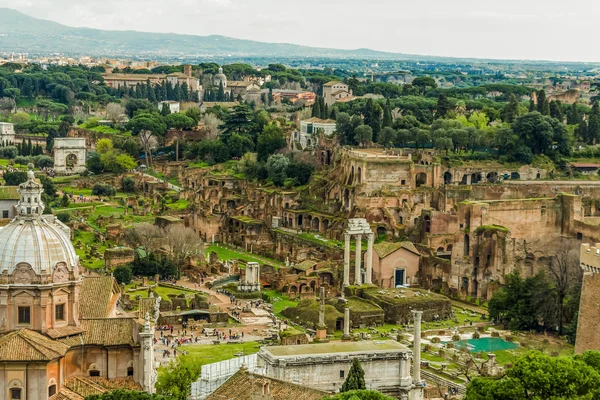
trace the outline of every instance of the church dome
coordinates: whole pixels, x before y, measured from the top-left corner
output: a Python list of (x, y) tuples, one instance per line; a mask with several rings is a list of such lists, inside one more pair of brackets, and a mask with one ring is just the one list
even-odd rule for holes
[(59, 270), (61, 275), (77, 269), (78, 263), (78, 257), (70, 240), (70, 231), (68, 227), (51, 215), (42, 215), (44, 207), (41, 199), (42, 185), (36, 181), (32, 169), (28, 173), (28, 180), (19, 187), (20, 200), (17, 206), (18, 216), (6, 226), (0, 229), (0, 275), (6, 271), (11, 276), (16, 269), (29, 266), (36, 275), (50, 275)]
[(227, 80), (226, 76), (223, 72), (223, 68), (221, 67), (220, 67), (217, 74), (215, 75), (214, 76), (214, 82), (215, 86), (219, 86), (222, 82), (224, 88), (227, 87)]

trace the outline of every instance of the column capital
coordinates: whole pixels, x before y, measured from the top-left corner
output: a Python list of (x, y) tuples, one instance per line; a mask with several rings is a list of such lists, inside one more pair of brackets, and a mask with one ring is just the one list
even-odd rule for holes
[(351, 237), (351, 234), (347, 232), (345, 232), (344, 235), (344, 239), (347, 241), (349, 241)]
[(415, 322), (418, 321), (420, 322), (422, 317), (423, 311), (417, 310), (411, 310), (411, 311), (413, 315), (413, 319), (414, 317)]

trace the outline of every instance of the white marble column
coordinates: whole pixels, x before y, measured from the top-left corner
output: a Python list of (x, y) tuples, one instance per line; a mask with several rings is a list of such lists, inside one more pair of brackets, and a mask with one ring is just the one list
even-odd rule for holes
[(410, 388), (412, 385), (412, 380), (410, 368), (410, 361), (408, 353), (402, 353), (400, 360), (400, 386), (404, 388)]
[(260, 266), (258, 263), (256, 266), (255, 264), (256, 277), (255, 283), (257, 286), (259, 292), (261, 287), (260, 278)]
[(421, 384), (420, 366), (421, 352), (420, 343), (422, 311), (412, 310), (413, 317), (414, 321), (414, 329), (413, 352), (413, 382), (416, 386)]
[(350, 259), (350, 240), (351, 236), (349, 233), (345, 233), (344, 236), (345, 242), (344, 263), (344, 267), (343, 286), (345, 287), (350, 285), (349, 277)]
[(320, 295), (319, 316), (319, 324), (318, 328), (320, 329), (324, 327), (325, 325), (325, 317), (324, 313), (325, 301), (325, 289), (324, 287), (320, 287)]
[(350, 337), (350, 310), (347, 306), (344, 311), (344, 331), (343, 335), (347, 338)]
[(372, 260), (373, 254), (374, 234), (372, 233), (367, 234), (368, 240), (368, 245), (366, 255), (366, 268), (365, 283), (368, 284), (372, 284)]
[(360, 234), (356, 235), (355, 234), (356, 241), (356, 245), (355, 268), (355, 285), (362, 285), (361, 272), (361, 261), (362, 255), (361, 253), (362, 235)]

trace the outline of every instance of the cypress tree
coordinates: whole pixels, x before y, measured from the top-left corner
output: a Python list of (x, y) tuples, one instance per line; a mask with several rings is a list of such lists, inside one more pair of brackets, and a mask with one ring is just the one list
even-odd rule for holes
[(337, 120), (337, 109), (336, 107), (332, 107), (331, 110), (330, 115), (330, 119), (335, 120)]
[(392, 117), (390, 99), (389, 101), (389, 97), (386, 102), (386, 104), (384, 108), (382, 126), (383, 128), (387, 127), (391, 127), (393, 122)]
[(588, 129), (586, 121), (582, 118), (579, 123), (577, 129), (577, 135), (580, 139), (586, 143), (590, 144), (592, 142), (589, 140), (588, 133)]
[(536, 105), (533, 99), (531, 99), (529, 105), (529, 112), (532, 112), (536, 110)]
[(563, 115), (561, 102), (557, 100), (552, 100), (549, 105), (549, 108), (550, 116), (557, 119), (561, 122), (563, 122), (564, 117)]
[(509, 98), (509, 100), (507, 104), (504, 108), (504, 121), (510, 123), (514, 122), (518, 115), (519, 103), (517, 98), (515, 94), (511, 94)]
[(445, 116), (451, 108), (451, 105), (446, 95), (441, 93), (438, 97), (436, 109), (436, 116), (437, 118), (441, 118)]
[(597, 100), (593, 102), (592, 108), (589, 119), (588, 130), (588, 136), (594, 144), (600, 142), (600, 107)]
[(346, 392), (354, 390), (366, 390), (365, 374), (360, 362), (357, 358), (353, 358), (352, 364), (345, 381), (341, 387), (340, 392)]
[(581, 116), (578, 109), (577, 108), (577, 104), (576, 102), (572, 104), (570, 109), (568, 113), (567, 114), (567, 124), (570, 125), (574, 125), (579, 123), (581, 119)]
[(325, 105), (324, 98), (321, 105), (321, 114), (320, 118), (324, 120), (328, 118), (329, 114), (328, 107), (326, 103)]
[(226, 101), (225, 100), (225, 96), (223, 84), (222, 82), (219, 82), (219, 85), (217, 95), (217, 101), (222, 102)]
[(314, 117), (320, 118), (321, 117), (320, 98), (317, 98), (312, 108), (312, 111), (311, 116)]
[(537, 94), (537, 111), (541, 113), (543, 115), (549, 115), (549, 108), (547, 108), (547, 102), (546, 95), (544, 90), (540, 90)]

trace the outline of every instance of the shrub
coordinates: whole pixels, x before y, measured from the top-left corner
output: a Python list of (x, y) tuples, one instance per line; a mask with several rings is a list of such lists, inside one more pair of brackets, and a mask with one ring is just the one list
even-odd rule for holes
[(33, 162), (35, 166), (36, 167), (41, 169), (42, 168), (49, 168), (54, 166), (54, 161), (52, 157), (44, 155), (33, 156)]
[(461, 338), (459, 334), (457, 333), (453, 335), (452, 338), (453, 341), (457, 341), (461, 340)]
[(22, 171), (16, 171), (14, 172), (8, 172), (3, 175), (3, 177), (6, 183), (6, 185), (11, 186), (17, 186), (27, 181), (27, 173)]
[(438, 337), (434, 337), (432, 338), (431, 339), (431, 343), (437, 344), (441, 342), (441, 339)]
[(56, 218), (60, 221), (66, 224), (67, 223), (71, 220), (71, 216), (69, 213), (65, 212), (59, 212), (61, 213), (57, 213)]
[(13, 146), (8, 146), (0, 148), (0, 156), (3, 158), (9, 159), (13, 159), (18, 156), (18, 151), (17, 147)]
[(113, 275), (119, 284), (123, 283), (127, 285), (128, 284), (130, 283), (133, 277), (132, 268), (128, 265), (123, 265), (115, 268)]
[(116, 190), (114, 186), (107, 184), (95, 184), (92, 190), (92, 194), (98, 196), (106, 196), (110, 197), (115, 195), (116, 194)]
[(136, 191), (135, 186), (135, 182), (133, 178), (131, 177), (124, 177), (122, 180), (122, 190), (125, 192), (129, 193), (133, 193)]
[(475, 331), (472, 336), (472, 339), (479, 339), (480, 337), (480, 336), (479, 332)]

